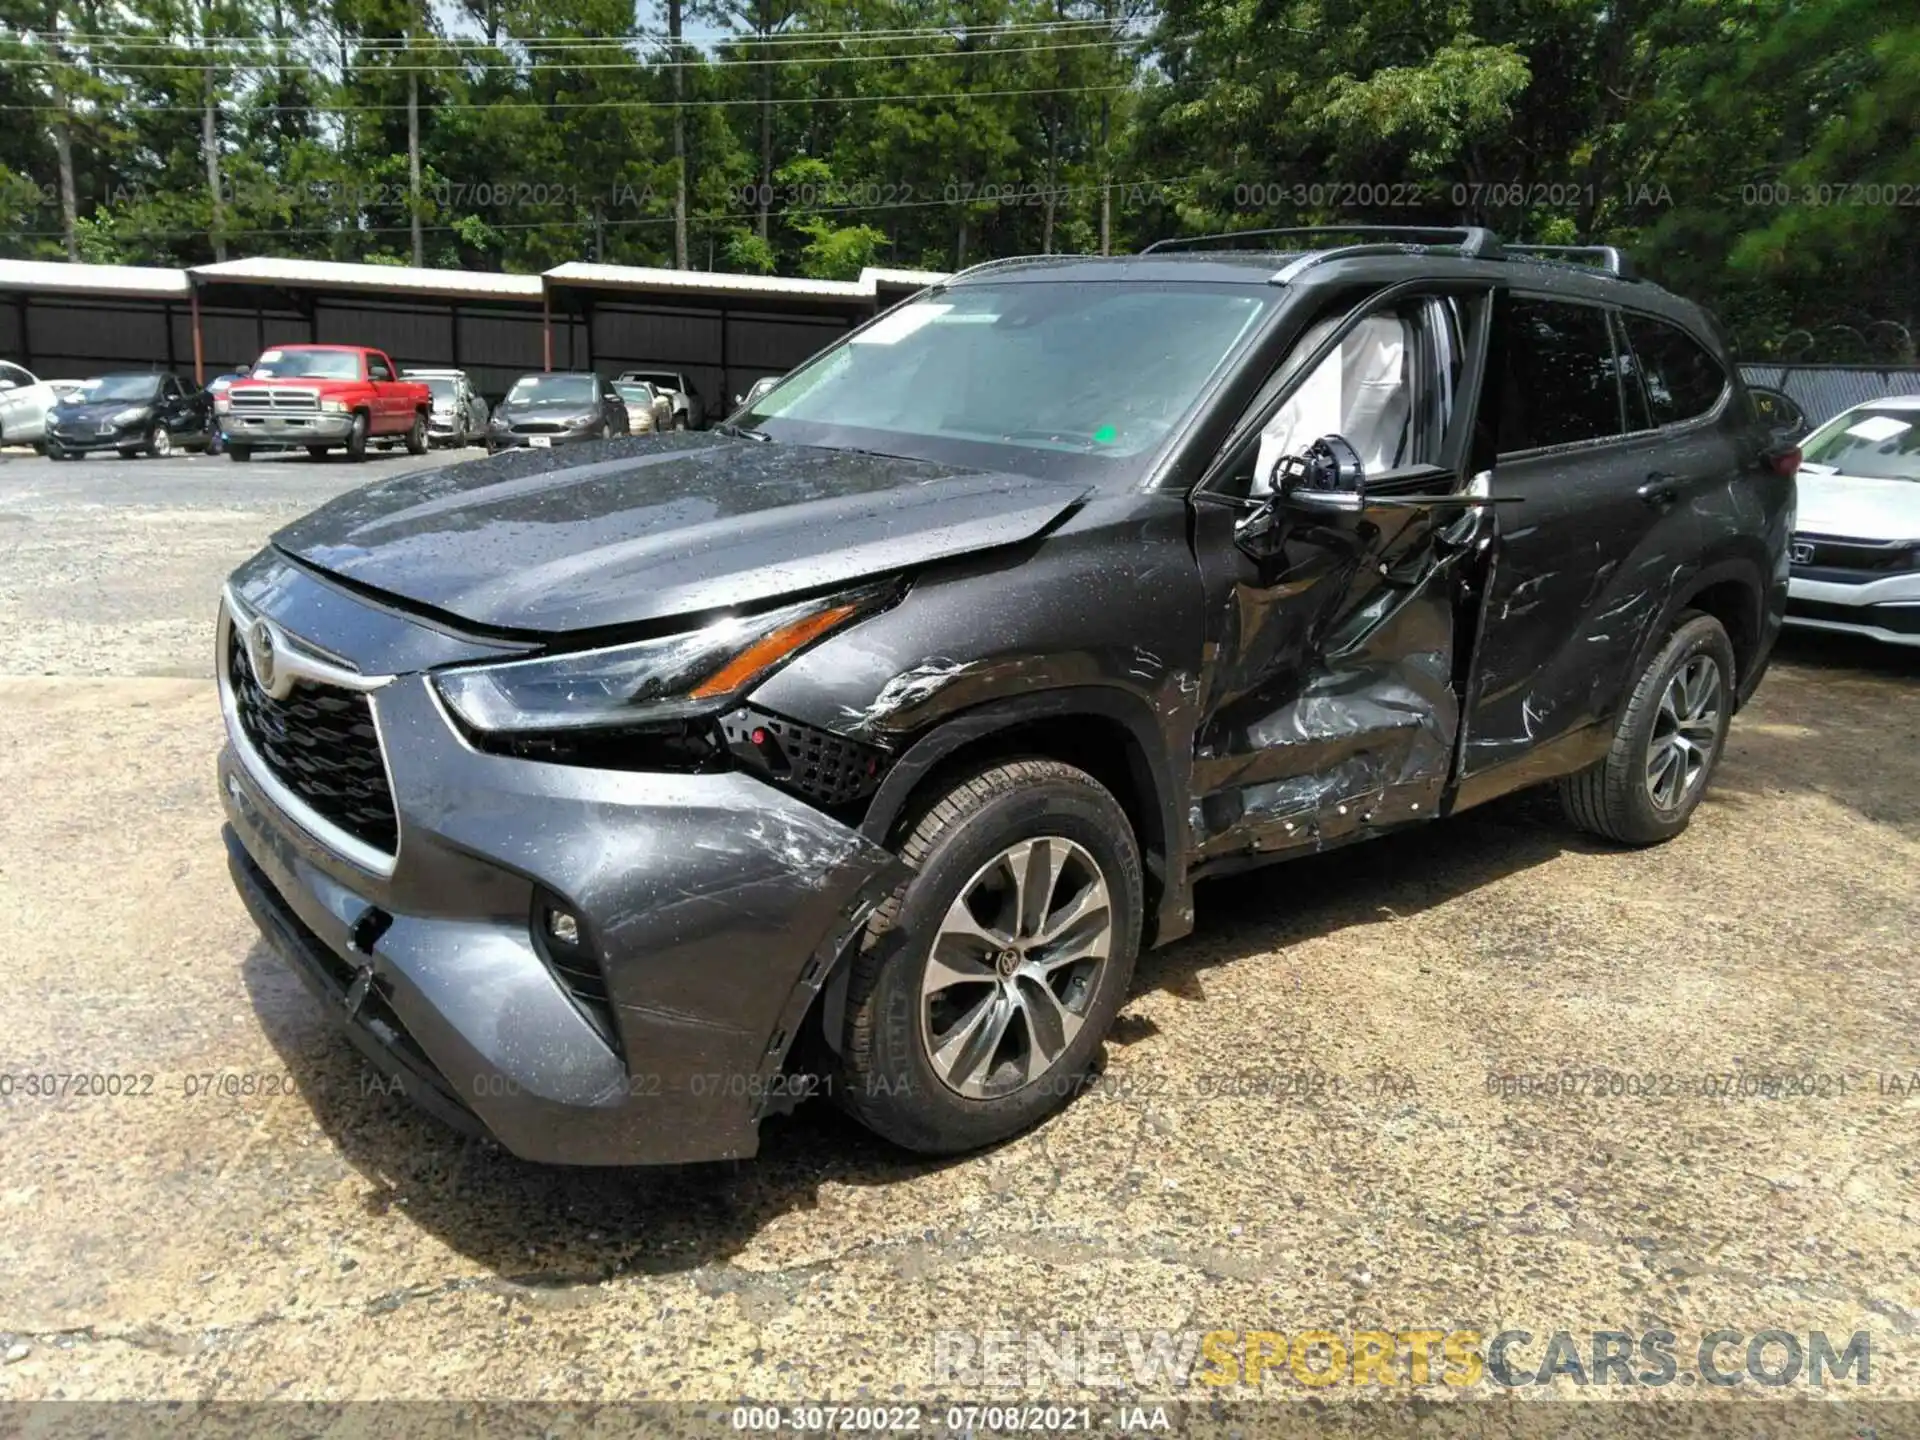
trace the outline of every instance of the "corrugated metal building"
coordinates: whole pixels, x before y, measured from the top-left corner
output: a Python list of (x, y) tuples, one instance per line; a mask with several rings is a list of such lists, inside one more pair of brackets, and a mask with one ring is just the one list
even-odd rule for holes
[(452, 366), (468, 370), (483, 393), (495, 401), (519, 374), (544, 369), (668, 369), (687, 373), (716, 414), (760, 376), (783, 372), (871, 314), (943, 277), (927, 272), (869, 269), (856, 281), (819, 281), (571, 263), (536, 277), (258, 257), (181, 270), (0, 260), (0, 354), (47, 378), (79, 378), (115, 369), (163, 367), (203, 379), (249, 362), (274, 343), (359, 343), (383, 348), (402, 366)]
[(1745, 383), (1783, 391), (1801, 407), (1811, 428), (1854, 405), (1893, 394), (1920, 394), (1920, 367), (1869, 367), (1825, 364), (1742, 364), (1739, 368)]

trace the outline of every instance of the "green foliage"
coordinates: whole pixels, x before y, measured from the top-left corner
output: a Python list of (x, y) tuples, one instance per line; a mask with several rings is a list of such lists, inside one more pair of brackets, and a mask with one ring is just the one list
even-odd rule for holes
[[(1515, 238), (1629, 245), (1653, 276), (1717, 306), (1745, 350), (1801, 353), (1920, 327), (1920, 18), (1873, 0), (1451, 0), (985, 0), (687, 0), (693, 44), (667, 54), (663, 11), (637, 15), (627, 0), (121, 0), (0, 0), (0, 102), (19, 123), (0, 128), (0, 252), (135, 263), (201, 263), (224, 251), (407, 262), (417, 216), (427, 264), (527, 271), (575, 258), (660, 266), (673, 260), (675, 90), (685, 139), (690, 263), (747, 273), (853, 277), (867, 264), (946, 268), (1022, 251), (1124, 251), (1167, 234), (1307, 223), (1488, 224)], [(418, 97), (421, 184), (410, 179), (408, 98)], [(202, 120), (212, 109), (221, 194), (210, 190)], [(68, 235), (58, 141), (65, 134), (76, 217)]]

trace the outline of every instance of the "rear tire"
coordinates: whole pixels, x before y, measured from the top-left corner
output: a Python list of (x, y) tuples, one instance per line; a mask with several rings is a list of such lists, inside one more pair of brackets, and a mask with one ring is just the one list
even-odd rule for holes
[(230, 461), (237, 463), (246, 463), (252, 460), (252, 450), (248, 447), (240, 445), (229, 445), (226, 450)]
[(350, 427), (350, 432), (345, 444), (345, 449), (348, 460), (355, 463), (365, 461), (369, 435), (369, 418), (365, 412), (355, 412)]
[(306, 445), (306, 450), (310, 457), (317, 459), (323, 459), (329, 451), (329, 447), (325, 445)]
[(1736, 691), (1735, 659), (1730, 639), (1718, 619), (1690, 611), (1648, 664), (1620, 715), (1609, 754), (1589, 768), (1560, 782), (1561, 808), (1573, 825), (1610, 840), (1639, 847), (1664, 842), (1684, 830), (1708, 787), (1724, 747)]
[(412, 425), (406, 436), (405, 447), (409, 454), (417, 456), (426, 454), (429, 447), (428, 425), (425, 415), (416, 412)]
[(862, 1123), (901, 1146), (928, 1154), (966, 1151), (1008, 1139), (1059, 1109), (1081, 1089), (1128, 989), (1141, 933), (1144, 889), (1139, 854), (1127, 816), (1113, 796), (1088, 774), (1054, 760), (1005, 760), (959, 780), (914, 825), (899, 853), (914, 873), (874, 914), (852, 960), (836, 1099)]
[(683, 414), (677, 414), (673, 416), (672, 425), (672, 429), (676, 431), (683, 431), (689, 428), (687, 417)]

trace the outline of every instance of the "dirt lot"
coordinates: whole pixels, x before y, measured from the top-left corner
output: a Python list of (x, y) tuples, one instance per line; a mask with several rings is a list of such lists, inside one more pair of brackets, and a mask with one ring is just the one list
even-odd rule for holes
[[(1685, 1388), (1702, 1331), (1870, 1333), (1872, 1395), (1920, 1398), (1920, 962), (1920, 661), (1830, 642), (1793, 642), (1736, 728), (1717, 788), (1684, 838), (1656, 852), (1622, 853), (1585, 842), (1530, 801), (1203, 890), (1198, 934), (1145, 960), (1110, 1051), (1107, 1085), (1034, 1133), (993, 1153), (942, 1164), (903, 1158), (817, 1105), (770, 1129), (757, 1161), (668, 1172), (544, 1171), (451, 1135), (383, 1093), (256, 935), (228, 885), (211, 773), (220, 733), (206, 651), (217, 582), (283, 518), (404, 459), (357, 467), (178, 461), (67, 465), (0, 459), (0, 995), (0, 1353), (0, 1397), (905, 1398), (962, 1388), (935, 1370), (941, 1332), (1528, 1330), (1515, 1367), (1532, 1373), (1550, 1331), (1676, 1331)], [(139, 1093), (32, 1095), (28, 1076), (134, 1076)], [(1598, 1072), (1581, 1094), (1520, 1093), (1516, 1077)], [(1025, 1373), (987, 1399), (1051, 1390)], [(1283, 1366), (1261, 1394), (1308, 1393)]]

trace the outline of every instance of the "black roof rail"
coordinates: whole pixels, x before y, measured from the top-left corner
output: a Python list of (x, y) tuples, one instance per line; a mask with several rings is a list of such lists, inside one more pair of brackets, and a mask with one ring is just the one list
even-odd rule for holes
[[(1381, 236), (1386, 254), (1399, 245), (1456, 245), (1464, 258), (1499, 258), (1501, 243), (1491, 230), (1477, 226), (1443, 227), (1376, 225), (1359, 224), (1269, 228), (1222, 232), (1190, 237), (1173, 237), (1152, 243), (1139, 252), (1145, 255), (1204, 245), (1214, 242), (1258, 237)], [(1360, 247), (1336, 247), (1351, 251)], [(1376, 253), (1370, 246), (1366, 253)]]
[(1605, 272), (1622, 279), (1638, 279), (1637, 272), (1629, 257), (1616, 246), (1583, 246), (1511, 243), (1505, 249), (1518, 254), (1544, 257), (1551, 261), (1589, 259), (1597, 261)]

